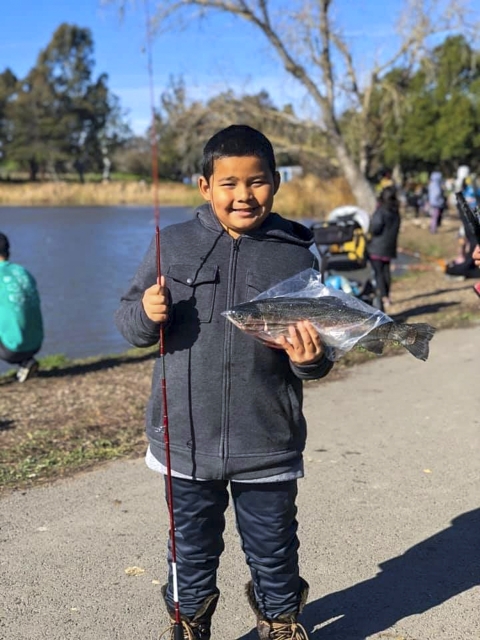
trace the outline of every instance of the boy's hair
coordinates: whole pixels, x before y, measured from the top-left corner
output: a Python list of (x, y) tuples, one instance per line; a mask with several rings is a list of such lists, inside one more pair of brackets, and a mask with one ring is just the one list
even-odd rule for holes
[(7, 260), (8, 260), (10, 253), (10, 246), (9, 241), (6, 235), (2, 233), (0, 233), (0, 257), (2, 257)]
[(242, 157), (249, 156), (254, 156), (265, 160), (267, 163), (273, 175), (276, 170), (276, 165), (273, 147), (267, 137), (259, 131), (247, 125), (232, 125), (213, 135), (206, 144), (203, 151), (203, 164), (202, 171), (204, 177), (208, 182), (213, 173), (214, 161), (220, 158), (236, 156)]

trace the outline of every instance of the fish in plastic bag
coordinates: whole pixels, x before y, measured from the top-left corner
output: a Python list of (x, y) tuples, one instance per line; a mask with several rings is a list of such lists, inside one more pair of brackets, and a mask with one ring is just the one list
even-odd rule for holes
[(381, 311), (339, 290), (330, 288), (321, 283), (321, 274), (313, 269), (308, 269), (264, 292), (249, 302), (239, 304), (222, 314), (243, 331), (272, 347), (279, 347), (277, 340), (281, 335), (289, 339), (289, 327), (300, 321), (307, 320), (314, 326), (327, 349), (327, 355), (331, 360), (336, 360), (356, 346), (360, 346), (373, 353), (381, 355), (387, 343), (399, 343), (418, 359), (425, 361), (429, 354), (429, 343), (437, 329), (426, 323), (409, 324), (397, 322)]

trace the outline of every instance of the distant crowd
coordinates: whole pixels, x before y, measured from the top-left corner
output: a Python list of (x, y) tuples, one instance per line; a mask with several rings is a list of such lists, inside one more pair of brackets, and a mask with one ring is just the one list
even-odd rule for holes
[(472, 255), (477, 243), (476, 239), (458, 211), (457, 207), (456, 194), (461, 192), (472, 211), (480, 205), (480, 182), (477, 176), (471, 172), (469, 166), (460, 166), (455, 177), (443, 178), (441, 171), (433, 171), (429, 176), (428, 181), (416, 179), (409, 179), (402, 185), (396, 185), (391, 173), (387, 171), (383, 172), (377, 184), (377, 190), (379, 195), (385, 187), (392, 185), (396, 186), (399, 201), (404, 211), (412, 213), (414, 219), (429, 218), (429, 231), (435, 235), (442, 223), (443, 216), (446, 211), (454, 212), (459, 216), (458, 245), (457, 255), (446, 265), (446, 274), (454, 278), (464, 278), (474, 274), (476, 268)]

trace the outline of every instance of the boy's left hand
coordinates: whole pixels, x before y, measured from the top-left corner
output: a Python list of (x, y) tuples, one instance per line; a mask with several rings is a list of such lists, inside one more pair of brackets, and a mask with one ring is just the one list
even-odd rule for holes
[(292, 362), (297, 365), (305, 365), (312, 364), (321, 359), (324, 354), (324, 347), (316, 328), (308, 321), (302, 321), (289, 327), (289, 341), (286, 337), (282, 336), (277, 340), (277, 344), (284, 349)]

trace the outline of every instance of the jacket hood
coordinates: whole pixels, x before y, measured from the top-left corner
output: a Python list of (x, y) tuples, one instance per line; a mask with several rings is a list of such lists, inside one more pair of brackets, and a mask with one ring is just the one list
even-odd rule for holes
[(430, 181), (440, 183), (442, 180), (442, 174), (439, 172), (433, 172), (430, 177)]
[[(265, 241), (278, 241), (287, 242), (301, 246), (310, 247), (313, 243), (313, 232), (305, 226), (297, 222), (286, 219), (272, 211), (263, 222), (261, 226), (245, 233), (241, 235), (254, 239)], [(224, 229), (214, 212), (210, 204), (206, 204), (199, 207), (196, 211), (196, 215), (204, 226), (218, 233), (223, 233)]]

